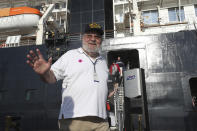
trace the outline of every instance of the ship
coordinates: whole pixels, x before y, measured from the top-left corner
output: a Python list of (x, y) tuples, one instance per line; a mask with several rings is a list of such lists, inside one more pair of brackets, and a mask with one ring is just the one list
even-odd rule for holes
[[(13, 130), (28, 131), (45, 131), (49, 130), (52, 131), (58, 130), (57, 120), (61, 101), (61, 84), (59, 83), (52, 85), (48, 85), (40, 81), (38, 78), (26, 64), (26, 56), (30, 50), (38, 48), (42, 51), (45, 58), (53, 56), (53, 61), (59, 58), (67, 49), (67, 44), (65, 37), (67, 32), (70, 12), (69, 11), (69, 1), (66, 0), (54, 1), (39, 0), (41, 1), (0, 1), (1, 8), (0, 11), (0, 46), (2, 58), (1, 59), (0, 79), (1, 83), (0, 90), (0, 99), (1, 103), (0, 114), (0, 131), (9, 131)], [(14, 70), (13, 75), (9, 74)], [(9, 62), (6, 60), (13, 59)], [(13, 86), (13, 91), (10, 90)], [(11, 92), (15, 94), (10, 95)], [(10, 83), (12, 85), (6, 85)], [(19, 71), (18, 73), (14, 71)]]
[[(197, 2), (194, 0), (121, 0), (65, 0), (41, 0), (23, 1), (25, 0), (9, 1), (4, 0), (0, 2), (0, 95), (0, 131), (10, 131), (14, 130), (27, 131), (58, 131), (58, 126), (57, 122), (61, 101), (61, 81), (55, 84), (50, 85), (43, 82), (39, 78), (26, 63), (26, 56), (30, 50), (40, 49), (46, 59), (52, 57), (54, 62), (63, 54), (68, 50), (80, 47), (83, 29), (87, 23), (95, 22), (100, 24), (104, 28), (104, 33), (101, 51), (101, 55), (107, 59), (108, 68), (119, 56), (124, 64), (123, 77), (117, 91), (109, 101), (111, 108), (109, 111), (109, 122), (111, 131), (196, 131), (197, 127), (196, 123), (197, 119), (197, 91), (196, 87), (197, 81), (197, 46), (196, 42), (197, 38)], [(109, 91), (113, 89), (111, 77), (108, 81)]]

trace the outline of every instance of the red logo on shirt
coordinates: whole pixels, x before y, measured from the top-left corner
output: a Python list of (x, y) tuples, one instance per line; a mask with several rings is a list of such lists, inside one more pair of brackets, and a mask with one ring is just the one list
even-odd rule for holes
[(78, 62), (81, 63), (82, 61), (82, 59), (79, 59)]

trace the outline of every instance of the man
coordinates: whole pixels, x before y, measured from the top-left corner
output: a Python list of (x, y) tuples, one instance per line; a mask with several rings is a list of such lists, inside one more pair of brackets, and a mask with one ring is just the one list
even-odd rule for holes
[(116, 64), (118, 64), (121, 69), (122, 67), (122, 71), (125, 67), (125, 66), (123, 62), (122, 62), (120, 57), (118, 55), (117, 59)]
[(112, 81), (114, 85), (115, 86), (119, 86), (117, 85), (119, 82), (120, 72), (120, 68), (118, 64), (114, 63), (116, 62), (114, 60), (113, 62), (109, 69), (110, 74), (112, 77)]
[(107, 83), (108, 75), (108, 71), (106, 62), (99, 54), (99, 52), (102, 41), (103, 30), (102, 30), (101, 26), (95, 23), (91, 23), (93, 24), (88, 24), (83, 35), (82, 42), (82, 48), (75, 49), (69, 51), (63, 55), (51, 66), (52, 60), (51, 58), (47, 61), (44, 60), (41, 52), (37, 48), (37, 55), (31, 50), (27, 57), (28, 58), (27, 62), (33, 69), (40, 76), (42, 80), (48, 83), (54, 83), (58, 80), (63, 79), (62, 88), (62, 102), (59, 117), (59, 125), (60, 131), (109, 131), (109, 126), (106, 120), (107, 116), (106, 109), (106, 101), (108, 92)]
[(125, 65), (124, 64), (121, 60), (120, 56), (118, 56), (117, 59), (116, 64), (118, 64), (120, 68), (120, 76), (118, 77), (120, 77), (119, 81), (119, 85), (123, 84), (122, 83), (123, 77), (123, 73), (125, 69)]

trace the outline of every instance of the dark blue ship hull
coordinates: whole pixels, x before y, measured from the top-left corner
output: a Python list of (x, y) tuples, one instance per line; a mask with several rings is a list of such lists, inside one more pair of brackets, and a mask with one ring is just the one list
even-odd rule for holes
[[(61, 97), (61, 83), (50, 85), (43, 83), (40, 79), (26, 63), (26, 56), (29, 50), (33, 49), (38, 48), (43, 52), (45, 57), (47, 57), (46, 53), (47, 49), (45, 46), (22, 46), (24, 47), (10, 48), (4, 48), (0, 49), (0, 91), (1, 95), (0, 102), (0, 131), (5, 131), (6, 127), (8, 127), (8, 124), (18, 124), (18, 127), (23, 131), (51, 130), (58, 130), (57, 122)], [(12, 122), (8, 122), (8, 116), (10, 116), (14, 119)], [(17, 128), (12, 126), (9, 131)]]
[[(196, 107), (192, 105), (192, 96), (197, 96), (197, 35), (195, 31), (186, 31), (182, 32), (151, 36), (151, 43), (143, 49), (148, 55), (143, 58), (139, 52), (139, 56), (130, 56), (126, 52), (125, 55), (121, 49), (117, 51), (117, 56), (123, 54), (122, 58), (131, 59), (131, 64), (133, 59), (139, 57), (140, 62), (136, 65), (145, 70), (145, 80), (149, 123), (150, 131), (197, 131), (197, 111)], [(7, 116), (11, 116), (15, 119), (14, 121), (22, 131), (35, 131), (54, 130), (58, 130), (58, 126), (57, 122), (59, 110), (61, 102), (61, 82), (51, 85), (43, 83), (40, 79), (26, 63), (26, 56), (29, 50), (32, 49), (39, 48), (44, 54), (45, 58), (47, 58), (47, 48), (43, 45), (41, 46), (28, 46), (13, 48), (1, 48), (0, 51), (0, 131), (5, 131), (6, 127), (9, 122)], [(110, 51), (108, 52), (108, 63), (112, 57), (115, 57), (114, 54), (110, 56)], [(143, 61), (148, 65), (141, 66)], [(130, 55), (136, 55), (135, 51)]]

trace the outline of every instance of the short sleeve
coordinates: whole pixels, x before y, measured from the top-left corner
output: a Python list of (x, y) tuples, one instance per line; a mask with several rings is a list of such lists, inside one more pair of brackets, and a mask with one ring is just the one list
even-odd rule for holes
[(68, 54), (66, 53), (58, 59), (51, 67), (51, 69), (53, 72), (58, 82), (58, 80), (61, 80), (65, 78), (65, 73), (68, 62), (68, 58), (67, 60)]

